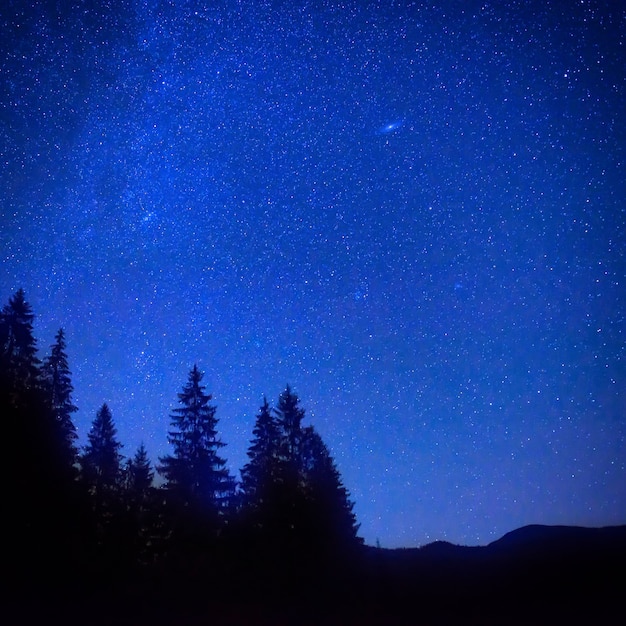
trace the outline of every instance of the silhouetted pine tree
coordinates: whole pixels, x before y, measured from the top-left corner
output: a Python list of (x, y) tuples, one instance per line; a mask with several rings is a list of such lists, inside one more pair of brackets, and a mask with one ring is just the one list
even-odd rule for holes
[(311, 425), (304, 429), (302, 439), (302, 458), (303, 482), (306, 486), (306, 496), (310, 505), (308, 522), (311, 535), (317, 543), (336, 551), (355, 543), (359, 526), (353, 511), (354, 504), (350, 499), (349, 494), (343, 483), (333, 458), (321, 437)]
[(55, 442), (59, 449), (59, 453), (63, 463), (71, 470), (77, 460), (78, 452), (75, 443), (77, 439), (76, 429), (71, 416), (77, 409), (72, 400), (73, 389), (66, 351), (66, 346), (64, 333), (61, 328), (55, 337), (55, 342), (52, 346), (50, 355), (44, 359), (42, 370), (42, 379), (54, 426), (57, 435)]
[(33, 334), (34, 315), (21, 288), (0, 311), (0, 415), (3, 420), (5, 441), (11, 442), (4, 457), (9, 459), (3, 502), (3, 519), (5, 523), (5, 536), (12, 546), (12, 551), (18, 558), (18, 562), (6, 566), (12, 577), (19, 578), (21, 568), (30, 586), (34, 585), (37, 577), (49, 584), (50, 571), (58, 571), (58, 562), (70, 564), (77, 554), (82, 554), (82, 539), (89, 523), (83, 523), (87, 513), (71, 479), (66, 460), (60, 459), (58, 430), (52, 415), (36, 352), (36, 341)]
[(210, 404), (211, 395), (205, 393), (205, 386), (201, 384), (203, 375), (195, 364), (182, 391), (178, 394), (180, 406), (174, 409), (170, 416), (172, 429), (168, 432), (170, 444), (174, 447), (174, 454), (159, 458), (161, 464), (157, 469), (166, 479), (165, 488), (174, 504), (187, 506), (218, 517), (225, 512), (234, 494), (234, 482), (226, 467), (226, 462), (217, 452), (226, 445), (218, 438), (217, 431), (216, 407)]
[(256, 417), (252, 440), (247, 453), (249, 461), (241, 471), (241, 488), (243, 496), (243, 505), (248, 512), (262, 508), (267, 499), (269, 490), (278, 476), (278, 459), (280, 439), (278, 427), (266, 398), (263, 402)]
[(22, 519), (16, 525), (24, 527), (24, 519), (34, 519), (41, 516), (39, 509), (47, 507), (44, 501), (48, 499), (55, 480), (58, 476), (57, 467), (53, 462), (54, 457), (53, 434), (48, 412), (43, 398), (36, 342), (33, 332), (34, 315), (30, 304), (26, 302), (23, 289), (19, 289), (0, 311), (0, 415), (3, 421), (4, 436), (8, 444), (7, 452), (9, 460), (6, 470), (12, 476), (8, 484), (8, 507), (14, 507), (15, 519)]
[(277, 407), (275, 411), (276, 416), (281, 438), (281, 456), (283, 460), (290, 464), (295, 463), (294, 469), (297, 469), (297, 463), (300, 456), (301, 434), (302, 436), (301, 423), (306, 411), (300, 405), (299, 397), (294, 393), (288, 384), (284, 391), (280, 394)]
[[(260, 520), (256, 523), (289, 552), (300, 550), (318, 550), (335, 551), (342, 547), (348, 547), (356, 542), (358, 528), (349, 496), (327, 447), (313, 427), (301, 427), (305, 412), (298, 397), (288, 385), (279, 397), (275, 421), (268, 421), (266, 402), (258, 417), (255, 432), (264, 433), (264, 439), (256, 437), (249, 451), (251, 462), (242, 471), (244, 491), (254, 494), (256, 485), (252, 478), (259, 475), (257, 465), (251, 461), (262, 458), (259, 451), (264, 451), (265, 478), (271, 484), (264, 492), (265, 506), (257, 509)], [(262, 430), (259, 423), (266, 425)]]
[(33, 330), (34, 315), (30, 304), (26, 301), (23, 289), (19, 289), (0, 312), (0, 367), (2, 371), (3, 382), (11, 395), (10, 400), (15, 406), (26, 401), (25, 396), (39, 388), (39, 368), (40, 362), (37, 356), (37, 348)]
[(302, 435), (301, 422), (305, 414), (298, 397), (288, 384), (279, 397), (277, 406), (274, 410), (278, 434), (277, 443), (277, 462), (269, 497), (270, 502), (263, 512), (263, 526), (279, 548), (291, 554), (298, 550), (298, 546), (304, 539), (304, 526), (303, 519), (306, 514), (304, 486), (301, 481), (301, 441)]
[(121, 482), (122, 456), (120, 452), (122, 445), (117, 439), (117, 433), (109, 406), (105, 403), (98, 411), (88, 435), (88, 442), (79, 460), (81, 471), (81, 476), (93, 498), (95, 508), (98, 513), (106, 513), (119, 499)]
[(128, 460), (125, 469), (125, 486), (128, 493), (133, 501), (145, 501), (153, 485), (154, 473), (143, 442), (142, 441), (133, 458)]
[(154, 472), (143, 442), (142, 442), (132, 459), (127, 460), (123, 472), (125, 509), (123, 517), (125, 523), (123, 540), (127, 550), (134, 559), (143, 562), (153, 561), (166, 534), (162, 527), (162, 515), (156, 495), (157, 491), (153, 487)]

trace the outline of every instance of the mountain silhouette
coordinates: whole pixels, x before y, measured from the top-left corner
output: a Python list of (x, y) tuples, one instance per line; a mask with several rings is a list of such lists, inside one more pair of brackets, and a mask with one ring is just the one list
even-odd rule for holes
[(419, 548), (387, 550), (370, 548), (362, 571), (366, 571), (370, 596), (367, 624), (385, 623), (384, 619), (401, 623), (419, 623), (418, 616), (426, 623), (449, 624), (569, 624), (609, 623), (621, 614), (623, 601), (623, 581), (618, 573), (626, 560), (626, 526), (599, 528), (529, 525), (510, 532), (486, 546), (470, 547), (438, 541)]
[[(261, 581), (258, 568), (244, 548), (213, 554), (203, 562), (179, 562), (158, 570), (108, 571), (95, 591), (74, 581), (71, 597), (59, 594), (65, 587), (51, 576), (42, 589), (30, 584), (19, 601), (20, 624), (47, 622), (84, 625), (129, 624), (171, 625), (182, 623), (192, 626), (208, 623), (254, 625), (259, 624), (311, 626), (321, 624), (376, 626), (389, 624), (534, 626), (618, 623), (623, 613), (623, 565), (626, 560), (626, 526), (599, 528), (529, 525), (513, 531), (486, 546), (470, 547), (439, 541), (414, 549), (392, 549), (364, 546), (350, 556), (340, 555), (333, 560), (293, 562), (287, 573), (281, 573), (280, 562)], [(58, 563), (59, 573), (63, 572), (63, 563)]]

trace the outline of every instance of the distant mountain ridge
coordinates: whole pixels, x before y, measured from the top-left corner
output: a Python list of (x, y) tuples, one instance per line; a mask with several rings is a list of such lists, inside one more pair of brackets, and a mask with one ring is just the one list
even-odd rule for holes
[(602, 527), (586, 527), (578, 526), (529, 524), (508, 532), (499, 538), (485, 545), (471, 546), (457, 544), (444, 540), (439, 540), (414, 548), (376, 548), (390, 552), (397, 551), (426, 554), (448, 554), (453, 551), (466, 553), (473, 551), (535, 544), (548, 545), (553, 542), (561, 545), (570, 544), (575, 545), (576, 542), (594, 542), (598, 544), (616, 541), (623, 541), (626, 535), (626, 524)]
[[(392, 549), (363, 546), (353, 553), (326, 561), (293, 562), (287, 573), (263, 565), (250, 576), (243, 567), (230, 569), (226, 584), (207, 591), (218, 579), (210, 561), (207, 566), (171, 565), (135, 579), (142, 571), (134, 569), (133, 576), (113, 581), (103, 597), (100, 587), (85, 587), (67, 603), (67, 596), (50, 593), (48, 581), (36, 588), (30, 582), (18, 596), (19, 624), (63, 623), (67, 626), (95, 626), (151, 624), (155, 626), (204, 626), (208, 623), (249, 626), (318, 626), (323, 623), (332, 626), (459, 626), (563, 626), (622, 623), (624, 611), (623, 567), (626, 562), (626, 525), (601, 528), (529, 525), (510, 532), (486, 546), (460, 546), (440, 540), (418, 548)], [(23, 618), (24, 607), (32, 607), (32, 621)], [(274, 573), (261, 582), (256, 572)], [(24, 597), (37, 599), (29, 605)], [(56, 609), (57, 619), (49, 619)]]
[(589, 527), (558, 525), (540, 525), (535, 524), (524, 526), (507, 533), (486, 547), (496, 547), (526, 545), (532, 543), (546, 545), (557, 543), (561, 545), (573, 545), (578, 542), (592, 542), (599, 545), (614, 541), (623, 541), (626, 537), (626, 525), (599, 527)]
[(452, 622), (461, 618), (463, 623), (473, 623), (467, 616), (490, 616), (504, 620), (498, 623), (548, 624), (608, 623), (622, 611), (624, 593), (621, 573), (626, 562), (626, 525), (599, 528), (529, 525), (512, 531), (485, 546), (460, 546), (441, 540), (418, 548), (404, 549), (370, 549), (365, 568), (369, 576), (369, 588), (385, 588), (392, 604), (405, 609), (413, 603), (426, 608), (433, 615), (447, 614)]

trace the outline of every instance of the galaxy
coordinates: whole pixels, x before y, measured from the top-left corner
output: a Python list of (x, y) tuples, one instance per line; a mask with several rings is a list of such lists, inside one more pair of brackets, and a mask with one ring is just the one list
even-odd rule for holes
[(391, 122), (383, 126), (378, 129), (378, 134), (387, 134), (392, 132), (400, 128), (403, 124), (403, 120), (396, 120), (398, 121)]
[(107, 402), (128, 458), (143, 442), (152, 462), (171, 451), (166, 438), (171, 411), (194, 363), (213, 398), (227, 466), (238, 477), (264, 395), (273, 406), (289, 383), (338, 464), (366, 544), (407, 548), (438, 540), (481, 546), (526, 523), (601, 526), (626, 523), (626, 179), (625, 164), (626, 10), (612, 1), (401, 2), (116, 0), (66, 3), (14, 0), (0, 8), (0, 293), (3, 305), (21, 287), (33, 308), (40, 357), (46, 355), (59, 328), (64, 328), (74, 391), (75, 421), (81, 445), (99, 408)]

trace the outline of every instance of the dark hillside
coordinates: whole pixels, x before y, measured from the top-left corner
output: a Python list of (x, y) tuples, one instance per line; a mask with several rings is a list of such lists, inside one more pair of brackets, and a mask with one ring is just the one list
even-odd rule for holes
[(369, 599), (373, 607), (369, 614), (382, 616), (386, 609), (400, 620), (409, 618), (415, 609), (431, 623), (484, 623), (485, 619), (507, 624), (568, 624), (609, 622), (622, 612), (623, 582), (618, 574), (626, 558), (626, 526), (593, 529), (561, 526), (528, 526), (512, 532), (485, 547), (467, 547), (441, 542), (410, 550), (384, 550), (369, 548), (366, 556), (368, 587), (372, 592)]
[(620, 576), (626, 557), (626, 526), (596, 529), (534, 526), (518, 529), (485, 547), (463, 547), (439, 541), (418, 549), (391, 550), (365, 547), (351, 557), (317, 560), (309, 555), (258, 563), (252, 553), (233, 547), (216, 550), (198, 545), (195, 559), (148, 568), (131, 569), (102, 560), (84, 564), (83, 577), (65, 572), (63, 563), (58, 562), (58, 573), (49, 565), (45, 578), (36, 575), (14, 596), (8, 623), (34, 624), (43, 622), (89, 625), (128, 624), (173, 625), (230, 624), (314, 625), (318, 624), (365, 625), (409, 624), (532, 625), (613, 624), (623, 612), (623, 582)]

